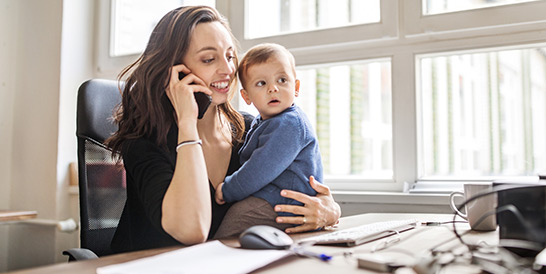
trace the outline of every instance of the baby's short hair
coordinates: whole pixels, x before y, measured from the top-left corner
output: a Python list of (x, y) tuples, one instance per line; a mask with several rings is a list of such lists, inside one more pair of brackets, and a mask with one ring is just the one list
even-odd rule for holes
[(291, 53), (286, 48), (281, 45), (273, 43), (263, 43), (255, 46), (249, 49), (245, 54), (240, 63), (238, 67), (238, 73), (241, 83), (244, 89), (246, 84), (245, 79), (246, 74), (249, 68), (254, 65), (261, 64), (267, 61), (272, 57), (278, 54), (284, 54), (289, 60), (294, 74), (295, 76), (295, 59)]

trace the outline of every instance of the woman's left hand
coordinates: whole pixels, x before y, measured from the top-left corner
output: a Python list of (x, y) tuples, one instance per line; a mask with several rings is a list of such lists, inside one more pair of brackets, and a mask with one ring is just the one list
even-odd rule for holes
[(317, 196), (310, 196), (299, 192), (288, 190), (281, 190), (281, 196), (296, 200), (304, 204), (303, 206), (291, 205), (276, 205), (274, 209), (277, 212), (285, 212), (301, 216), (283, 216), (277, 217), (276, 221), (279, 223), (300, 224), (301, 225), (285, 229), (287, 233), (291, 233), (315, 230), (322, 227), (336, 224), (341, 216), (341, 210), (339, 205), (334, 200), (328, 187), (315, 181), (314, 177), (310, 176), (309, 182), (312, 188), (317, 192)]
[(223, 198), (223, 194), (222, 189), (224, 182), (222, 182), (217, 186), (215, 194), (215, 199), (217, 204), (221, 205), (225, 204), (225, 202)]

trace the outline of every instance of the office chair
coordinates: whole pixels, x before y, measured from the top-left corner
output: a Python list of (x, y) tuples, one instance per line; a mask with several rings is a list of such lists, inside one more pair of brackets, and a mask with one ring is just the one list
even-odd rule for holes
[(93, 79), (83, 83), (79, 88), (77, 102), (77, 127), (76, 132), (78, 147), (78, 171), (79, 189), (80, 221), (81, 225), (80, 230), (81, 248), (76, 248), (63, 251), (63, 255), (69, 255), (69, 261), (90, 259), (111, 254), (110, 244), (119, 221), (126, 199), (126, 186), (125, 171), (122, 165), (117, 165), (111, 157), (112, 153), (103, 143), (109, 136), (117, 130), (117, 125), (113, 124), (112, 116), (114, 108), (120, 103), (121, 97), (117, 81), (97, 79)]

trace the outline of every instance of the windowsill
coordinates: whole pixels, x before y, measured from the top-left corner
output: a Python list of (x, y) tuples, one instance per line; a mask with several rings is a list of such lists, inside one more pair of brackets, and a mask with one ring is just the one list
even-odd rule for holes
[(335, 200), (340, 203), (385, 204), (401, 205), (405, 204), (418, 205), (448, 205), (450, 192), (463, 190), (464, 181), (419, 181), (413, 184), (405, 186), (407, 192), (392, 190), (369, 190), (333, 189), (332, 192)]
[(335, 200), (339, 203), (352, 203), (375, 204), (402, 204), (425, 205), (445, 205), (449, 204), (449, 193), (414, 193), (392, 192), (383, 192), (361, 191), (332, 191)]
[(469, 183), (469, 181), (447, 181), (419, 181), (415, 183), (409, 188), (408, 192), (414, 194), (449, 194), (454, 191), (462, 191), (465, 183)]
[[(332, 193), (336, 202), (341, 203), (354, 203), (377, 204), (403, 204), (426, 205), (447, 205), (449, 202), (449, 194), (454, 188), (445, 188), (444, 191), (439, 192), (434, 192), (433, 188), (427, 189), (423, 188), (419, 188), (419, 190), (424, 192), (414, 192), (410, 193), (386, 191), (381, 191), (333, 190)], [(69, 186), (69, 195), (78, 195), (79, 191), (78, 186)], [(445, 191), (449, 189), (449, 193)]]

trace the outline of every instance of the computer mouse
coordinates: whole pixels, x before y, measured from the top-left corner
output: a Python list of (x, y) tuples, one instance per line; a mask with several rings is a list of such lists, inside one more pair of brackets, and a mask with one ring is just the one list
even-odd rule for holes
[(293, 240), (284, 232), (274, 227), (265, 225), (257, 225), (249, 228), (244, 231), (239, 237), (239, 241), (242, 248), (247, 249), (276, 249), (278, 250), (289, 249), (292, 244), (293, 244)]

